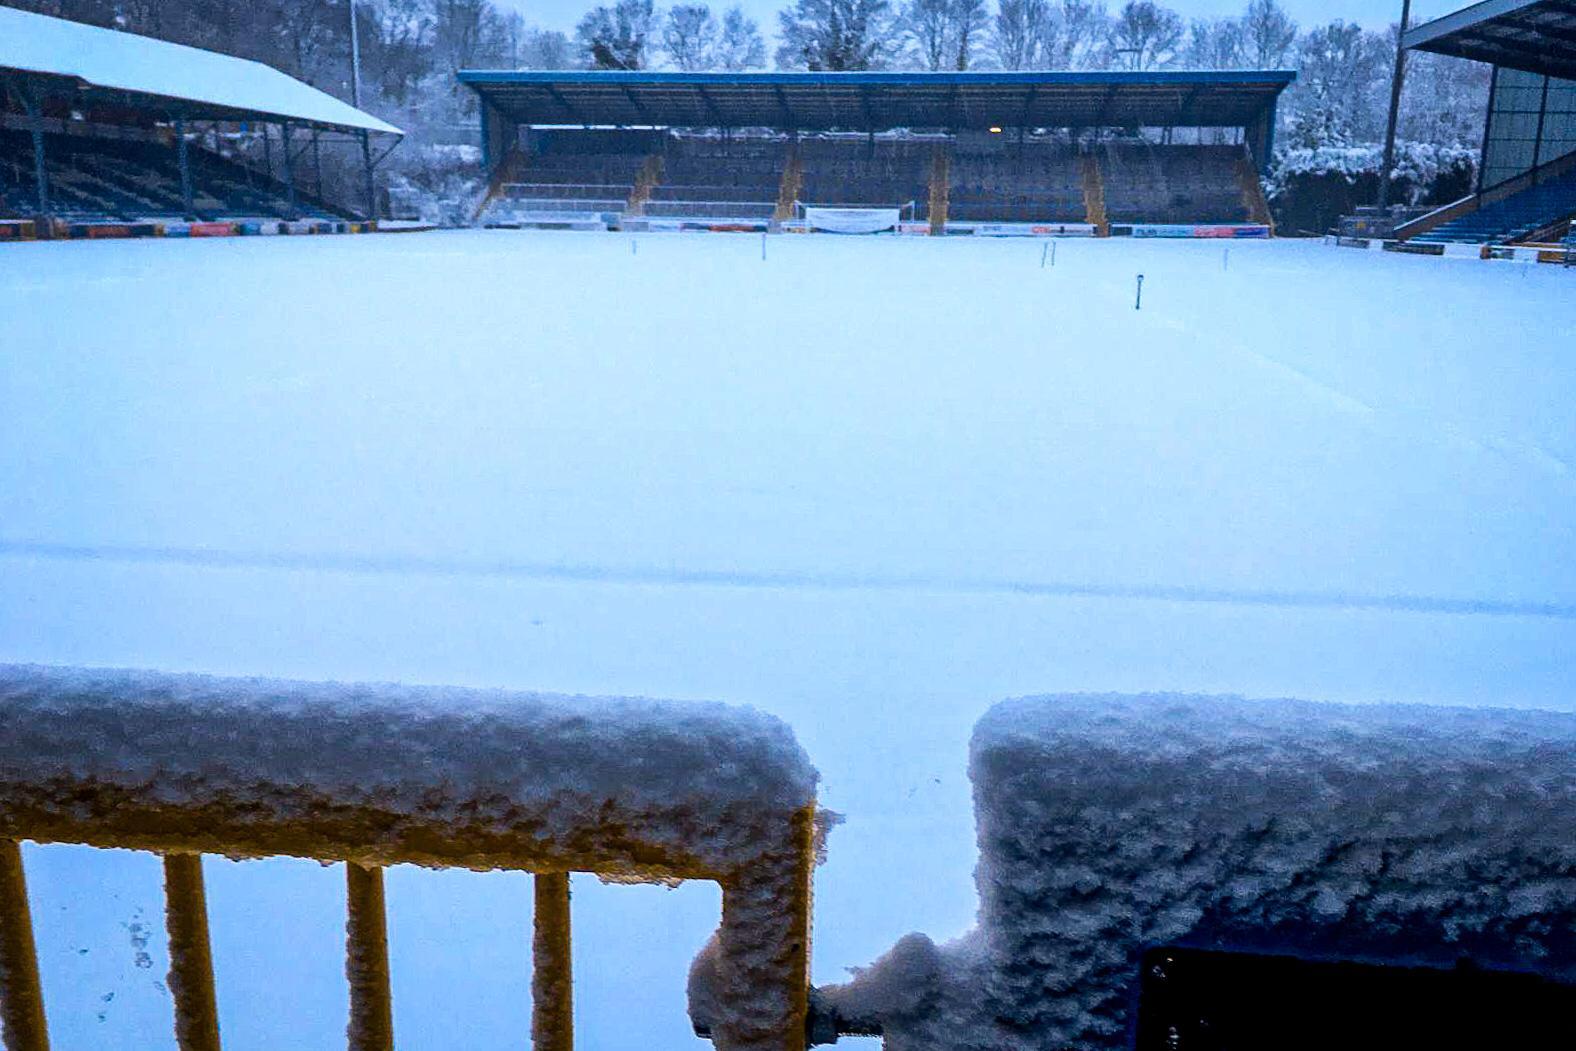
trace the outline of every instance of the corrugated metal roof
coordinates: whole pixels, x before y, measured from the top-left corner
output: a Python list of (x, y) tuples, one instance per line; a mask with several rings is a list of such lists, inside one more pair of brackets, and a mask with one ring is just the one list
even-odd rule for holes
[(136, 35), (0, 6), (0, 75), (9, 71), (72, 78), (96, 89), (131, 93), (181, 104), (186, 115), (195, 119), (274, 119), (327, 128), (358, 130), (400, 135), (398, 128), (262, 63)]
[(1571, 0), (1487, 0), (1411, 29), (1403, 38), (1408, 48), (1472, 59), (1555, 77), (1576, 79), (1576, 3)]
[(1117, 72), (757, 73), (537, 72), (466, 70), (457, 76), (509, 119), (524, 124), (551, 125), (573, 124), (698, 127), (771, 127), (802, 130), (879, 130), (902, 127), (986, 128), (991, 127), (1201, 126), (1242, 127), (1259, 120), (1296, 76), (1290, 71)]

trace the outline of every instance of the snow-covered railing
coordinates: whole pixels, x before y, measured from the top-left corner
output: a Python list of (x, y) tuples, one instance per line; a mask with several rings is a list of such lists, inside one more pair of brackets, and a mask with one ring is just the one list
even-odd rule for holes
[(723, 886), (722, 923), (705, 956), (712, 977), (706, 1025), (717, 1048), (799, 1051), (804, 1045), (808, 992), (810, 881), (815, 849), (815, 772), (785, 724), (749, 709), (631, 699), (579, 698), (453, 688), (330, 684), (0, 665), (0, 1017), (7, 1051), (46, 1051), (47, 1035), (19, 843), (26, 840), (145, 850), (163, 854), (176, 1032), (182, 1051), (218, 1051), (219, 1037), (201, 863), (204, 852), (237, 857), (293, 856), (346, 863), (351, 1051), (387, 1051), (394, 1045), (381, 868), (393, 863), (536, 873), (532, 1041), (537, 1051), (568, 1051), (572, 1046), (568, 872), (587, 871), (624, 880), (710, 879)]
[[(1107, 1051), (1164, 1044), (1133, 1041), (1141, 962), (1148, 949), (1176, 947), (1448, 971), (1465, 963), (1494, 971), (1521, 972), (1576, 984), (1576, 714), (1389, 704), (1357, 706), (1180, 695), (1068, 695), (1003, 701), (974, 728), (970, 765), (978, 829), (979, 926), (945, 946), (913, 933), (850, 983), (817, 991), (818, 1007), (836, 1032), (880, 1032), (893, 1050)], [(1319, 1010), (1348, 1011), (1351, 1006), (1326, 1002)]]

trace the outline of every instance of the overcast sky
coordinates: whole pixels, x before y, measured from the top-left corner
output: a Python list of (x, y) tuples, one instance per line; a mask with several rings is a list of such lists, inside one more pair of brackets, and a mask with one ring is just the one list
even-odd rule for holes
[[(1377, 28), (1398, 20), (1401, 5), (1400, 0), (1282, 0), (1283, 5), (1302, 25), (1317, 24), (1340, 18)], [(612, 0), (495, 0), (500, 6), (519, 10), (531, 24), (570, 31), (587, 8)], [(1247, 0), (1177, 0), (1169, 4), (1187, 19), (1238, 14), (1246, 5)], [(767, 36), (773, 35), (776, 27), (776, 12), (792, 0), (741, 0), (746, 11), (758, 20)], [(1437, 17), (1468, 5), (1471, 0), (1413, 0), (1413, 23)], [(708, 0), (714, 11), (731, 5), (734, 0)], [(1107, 0), (1108, 9), (1120, 6), (1120, 0)], [(671, 0), (658, 0), (660, 6), (667, 6)]]

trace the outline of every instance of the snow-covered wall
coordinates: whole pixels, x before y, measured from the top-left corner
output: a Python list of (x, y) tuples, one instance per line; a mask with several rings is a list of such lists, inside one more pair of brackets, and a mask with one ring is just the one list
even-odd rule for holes
[(1355, 707), (1197, 696), (1047, 696), (1003, 702), (978, 722), (971, 747), (979, 846), (980, 927), (962, 940), (940, 948), (914, 934), (848, 985), (822, 991), (826, 1003), (852, 1027), (879, 1025), (891, 1050), (1123, 1047), (1141, 952), (1162, 944), (1447, 967), (1465, 956), (1484, 966), (1534, 971), (1576, 981), (1576, 717), (1546, 713), (1416, 707)]

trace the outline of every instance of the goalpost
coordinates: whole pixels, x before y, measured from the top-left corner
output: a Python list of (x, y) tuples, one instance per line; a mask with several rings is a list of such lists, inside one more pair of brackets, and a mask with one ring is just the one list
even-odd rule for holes
[(916, 202), (911, 200), (900, 206), (872, 206), (808, 205), (796, 200), (794, 206), (796, 218), (804, 222), (807, 229), (838, 234), (871, 234), (898, 231), (900, 225), (905, 219), (912, 220), (917, 210)]

